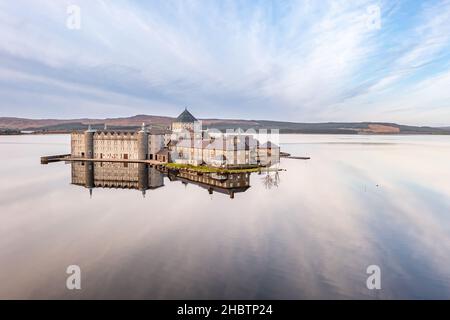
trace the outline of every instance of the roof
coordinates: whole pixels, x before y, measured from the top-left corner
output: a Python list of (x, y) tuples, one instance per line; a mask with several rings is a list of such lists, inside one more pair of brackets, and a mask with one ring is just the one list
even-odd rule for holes
[(276, 149), (280, 147), (276, 144), (270, 141), (267, 142), (259, 146), (260, 149)]
[(197, 120), (186, 108), (177, 118), (174, 122), (191, 123), (196, 122)]
[[(97, 135), (133, 135), (139, 132), (139, 131), (127, 129), (106, 129), (108, 130), (100, 129), (102, 130), (90, 131)], [(152, 128), (146, 130), (149, 135), (163, 135), (171, 133), (171, 131), (166, 129)], [(85, 134), (83, 133), (87, 131), (72, 131), (72, 134)]]
[(165, 148), (164, 148), (160, 150), (155, 154), (160, 155), (167, 155), (169, 154), (169, 150)]
[(151, 128), (146, 131), (151, 135), (162, 135), (169, 134), (173, 131), (167, 129), (157, 128)]

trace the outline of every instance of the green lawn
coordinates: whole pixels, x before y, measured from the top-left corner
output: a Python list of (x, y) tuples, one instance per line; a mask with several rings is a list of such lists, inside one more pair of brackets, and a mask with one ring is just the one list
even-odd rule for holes
[(200, 166), (196, 166), (187, 164), (171, 163), (165, 164), (165, 166), (170, 169), (187, 169), (192, 170), (197, 172), (210, 173), (245, 173), (258, 172), (263, 168), (258, 166), (257, 166), (249, 168), (235, 169), (230, 169), (213, 167), (204, 165)]

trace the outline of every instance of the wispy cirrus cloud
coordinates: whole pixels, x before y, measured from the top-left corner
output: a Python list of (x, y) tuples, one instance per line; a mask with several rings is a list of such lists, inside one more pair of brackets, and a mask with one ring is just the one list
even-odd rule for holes
[[(33, 117), (114, 116), (138, 113), (176, 115), (185, 104), (201, 117), (216, 117), (262, 118), (297, 121), (342, 121), (375, 120), (433, 124), (448, 124), (449, 106), (445, 88), (450, 70), (450, 1), (320, 1), (157, 1), (150, 3), (135, 1), (23, 1), (0, 2), (0, 68), (1, 114)], [(66, 27), (67, 7), (70, 3), (81, 7), (81, 30), (70, 30)], [(381, 29), (367, 27), (368, 10), (372, 6), (377, 6), (381, 13)]]

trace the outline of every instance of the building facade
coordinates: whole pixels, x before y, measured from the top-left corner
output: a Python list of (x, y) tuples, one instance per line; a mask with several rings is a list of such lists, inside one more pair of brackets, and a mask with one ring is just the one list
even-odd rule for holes
[[(135, 132), (131, 131), (111, 131), (105, 130), (101, 131), (97, 131), (89, 129), (84, 132), (73, 132), (71, 135), (71, 155), (76, 158), (99, 159), (132, 160), (156, 160), (160, 157), (156, 155), (165, 148), (166, 133), (162, 131), (149, 130), (143, 125), (140, 131)], [(169, 161), (166, 158), (164, 162)]]
[(278, 145), (269, 141), (262, 144), (250, 134), (239, 133), (229, 134), (214, 132), (214, 136), (211, 136), (208, 131), (204, 131), (200, 123), (186, 108), (175, 121), (172, 125), (172, 134), (169, 149), (171, 156), (171, 160), (176, 163), (194, 165), (196, 166), (205, 164), (210, 166), (223, 167), (243, 167), (259, 165), (262, 166), (268, 166), (279, 163), (280, 153), (280, 149)]
[(183, 139), (174, 145), (172, 149), (174, 153), (171, 158), (177, 163), (181, 163), (193, 165), (199, 165), (206, 164), (211, 166), (232, 168), (233, 167), (242, 167), (255, 165), (268, 166), (279, 163), (280, 153), (280, 148), (276, 144), (269, 142), (260, 145), (258, 140), (249, 135), (230, 135), (212, 139)]

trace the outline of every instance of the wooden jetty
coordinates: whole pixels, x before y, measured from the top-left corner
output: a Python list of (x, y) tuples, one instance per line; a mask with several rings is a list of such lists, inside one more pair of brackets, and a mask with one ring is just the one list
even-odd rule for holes
[(305, 160), (309, 160), (312, 158), (308, 157), (293, 156), (289, 156), (284, 158), (293, 159)]
[(66, 159), (72, 155), (70, 154), (65, 154), (61, 155), (43, 156), (40, 158), (41, 164), (47, 164), (53, 162), (63, 161), (63, 159)]
[(280, 157), (290, 159), (306, 160), (310, 160), (311, 159), (310, 157), (302, 156), (292, 156), (291, 154), (284, 152), (280, 152)]
[(132, 163), (142, 163), (152, 165), (162, 165), (166, 163), (154, 160), (148, 160), (126, 159), (120, 159), (102, 158), (104, 159), (95, 158), (73, 157), (69, 154), (65, 154), (67, 155), (63, 155), (45, 156), (41, 157), (41, 164), (47, 164), (53, 162), (63, 161), (86, 162), (109, 162)]

